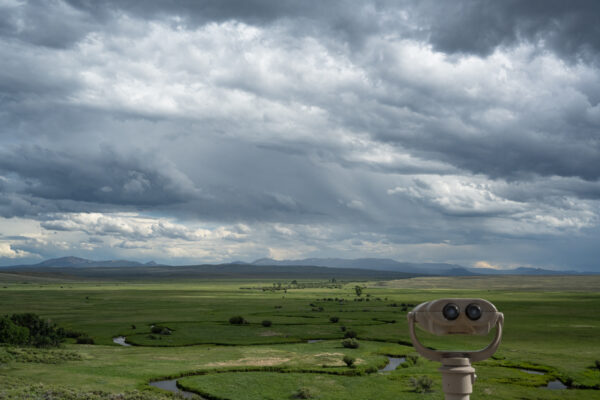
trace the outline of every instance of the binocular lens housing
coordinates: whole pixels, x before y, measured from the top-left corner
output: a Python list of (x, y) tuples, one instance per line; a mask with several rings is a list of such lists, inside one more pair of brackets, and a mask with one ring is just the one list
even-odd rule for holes
[(445, 298), (422, 303), (415, 307), (409, 314), (409, 320), (412, 320), (427, 332), (437, 335), (469, 334), (478, 335), (487, 335), (494, 326), (501, 320), (503, 321), (503, 315), (497, 311), (496, 307), (487, 300), (475, 298)]
[(444, 307), (442, 311), (443, 316), (448, 320), (453, 320), (457, 319), (460, 313), (460, 309), (459, 308), (456, 304), (452, 303), (447, 303)]
[(480, 319), (482, 315), (481, 307), (478, 305), (473, 303), (468, 305), (465, 311), (468, 318), (471, 320), (475, 321)]

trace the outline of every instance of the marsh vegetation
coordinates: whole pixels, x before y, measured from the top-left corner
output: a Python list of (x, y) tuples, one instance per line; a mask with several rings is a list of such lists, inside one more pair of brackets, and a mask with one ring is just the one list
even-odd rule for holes
[[(528, 398), (561, 399), (600, 399), (600, 370), (597, 363), (600, 340), (596, 333), (600, 317), (600, 292), (588, 289), (592, 279), (600, 289), (600, 279), (590, 276), (585, 288), (580, 285), (577, 277), (543, 278), (541, 283), (526, 277), (519, 279), (520, 287), (504, 287), (507, 277), (482, 279), (446, 278), (447, 288), (438, 287), (437, 278), (420, 278), (396, 281), (336, 282), (341, 287), (331, 288), (298, 280), (288, 291), (251, 291), (239, 288), (269, 286), (268, 282), (241, 280), (126, 283), (122, 282), (72, 282), (68, 285), (52, 282), (6, 282), (0, 293), (0, 315), (34, 313), (43, 321), (52, 321), (54, 329), (86, 334), (65, 336), (59, 348), (36, 347), (33, 343), (0, 345), (0, 396), (19, 398), (44, 398), (45, 393), (61, 393), (62, 398), (115, 398), (121, 392), (125, 399), (144, 398), (169, 398), (168, 393), (148, 384), (152, 381), (175, 379), (186, 390), (219, 399), (290, 399), (305, 393), (315, 399), (375, 398), (379, 399), (420, 398), (443, 399), (437, 364), (418, 358), (409, 343), (405, 313), (415, 304), (438, 297), (462, 296), (488, 298), (506, 314), (505, 338), (495, 358), (476, 364), (478, 376), (474, 397), (501, 399)], [(419, 337), (429, 346), (437, 348), (479, 348), (490, 338), (454, 337), (450, 341), (421, 332)], [(404, 360), (392, 371), (379, 373), (389, 362), (388, 356)], [(573, 389), (549, 390), (547, 385), (556, 380)], [(133, 346), (126, 347), (113, 343), (114, 337), (125, 337)], [(79, 338), (90, 338), (94, 344), (76, 344)], [(358, 347), (344, 347), (345, 340), (359, 343)], [(561, 280), (563, 291), (555, 291), (555, 280)], [(357, 301), (356, 285), (361, 287), (360, 298), (372, 300)], [(535, 376), (522, 369), (542, 372)], [(546, 283), (553, 291), (543, 290)]]

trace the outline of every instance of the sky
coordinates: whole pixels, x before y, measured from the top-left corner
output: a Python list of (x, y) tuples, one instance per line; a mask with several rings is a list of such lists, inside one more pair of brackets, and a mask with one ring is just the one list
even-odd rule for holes
[(444, 262), (498, 268), (523, 266), (600, 272), (600, 1), (559, 0), (355, 1), (221, 0), (207, 1), (59, 0), (36, 1), (0, 0), (0, 265), (28, 264), (68, 254), (96, 260), (121, 259), (179, 264), (218, 263), (261, 258), (294, 259), (309, 257), (379, 257), (414, 262)]

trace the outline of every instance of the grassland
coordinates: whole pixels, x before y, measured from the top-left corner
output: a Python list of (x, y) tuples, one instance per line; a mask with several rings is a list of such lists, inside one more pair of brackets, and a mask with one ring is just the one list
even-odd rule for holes
[[(290, 285), (290, 281), (256, 280), (243, 279), (129, 282), (61, 281), (54, 277), (17, 277), (0, 273), (0, 314), (34, 312), (68, 329), (85, 333), (95, 340), (96, 345), (77, 345), (71, 340), (58, 350), (0, 348), (0, 398), (109, 398), (125, 392), (124, 398), (168, 398), (172, 395), (147, 385), (150, 380), (180, 377), (179, 383), (189, 389), (217, 399), (290, 399), (303, 387), (320, 399), (383, 399), (412, 398), (442, 399), (438, 366), (421, 358), (415, 365), (406, 365), (389, 373), (375, 372), (387, 363), (386, 355), (415, 355), (408, 342), (405, 305), (442, 297), (482, 297), (494, 302), (506, 317), (504, 340), (495, 358), (476, 365), (478, 377), (473, 398), (506, 399), (600, 399), (600, 376), (594, 362), (600, 359), (600, 277), (517, 277), (412, 278), (393, 281), (346, 282), (333, 286), (325, 280), (299, 281), (315, 287), (262, 290)], [(425, 343), (436, 348), (477, 348), (483, 346), (488, 338), (456, 337), (452, 340), (419, 333)], [(413, 391), (409, 378), (429, 375), (434, 381), (433, 392), (422, 394)], [(343, 328), (357, 332), (360, 344), (358, 350), (341, 347)], [(539, 387), (556, 378), (579, 389), (553, 391)], [(125, 336), (137, 346), (123, 347), (111, 342), (114, 336)], [(249, 323), (234, 327), (227, 321), (234, 315), (242, 315)], [(349, 354), (357, 359), (355, 368), (348, 368), (341, 359)], [(169, 328), (169, 335), (153, 334), (152, 325)], [(520, 367), (545, 371), (545, 375), (532, 375), (522, 372)], [(356, 283), (365, 287), (359, 302), (354, 290)], [(271, 320), (272, 326), (263, 327), (262, 320)], [(307, 343), (307, 339), (325, 339), (316, 343)], [(335, 324), (329, 320), (333, 315), (340, 319)]]

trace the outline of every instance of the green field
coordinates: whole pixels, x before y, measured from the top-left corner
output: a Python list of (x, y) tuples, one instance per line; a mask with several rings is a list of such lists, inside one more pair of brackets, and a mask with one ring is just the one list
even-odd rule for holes
[[(419, 358), (416, 364), (408, 363), (389, 373), (376, 372), (388, 363), (386, 355), (403, 356), (416, 354), (409, 344), (405, 306), (441, 297), (483, 297), (493, 302), (506, 317), (504, 340), (494, 359), (475, 364), (478, 376), (472, 399), (600, 399), (600, 371), (594, 363), (600, 358), (600, 276), (411, 278), (392, 281), (344, 282), (333, 285), (325, 280), (299, 281), (297, 286), (282, 280), (192, 280), (148, 281), (144, 283), (64, 280), (54, 277), (29, 277), (0, 273), (0, 314), (33, 312), (71, 330), (83, 332), (94, 339), (95, 345), (78, 345), (70, 338), (60, 349), (44, 349), (0, 347), (0, 399), (38, 398), (55, 399), (113, 398), (117, 399), (172, 398), (172, 394), (150, 386), (149, 381), (181, 377), (179, 385), (213, 399), (293, 399), (302, 389), (319, 399), (442, 399), (438, 364)], [(455, 337), (451, 340), (420, 333), (420, 337), (429, 347), (475, 349), (484, 346), (489, 338)], [(416, 393), (409, 378), (427, 376), (434, 380), (432, 393)], [(343, 328), (356, 332), (360, 345), (357, 350), (342, 347)], [(542, 387), (555, 379), (569, 385), (571, 389), (552, 390)], [(114, 344), (111, 338), (124, 335), (136, 346), (125, 347)], [(231, 326), (228, 318), (240, 315), (249, 323)], [(357, 359), (352, 369), (341, 360), (347, 354)], [(151, 333), (152, 326), (166, 327), (171, 334)], [(359, 302), (354, 289), (357, 284), (365, 287)], [(522, 372), (520, 368), (544, 371), (544, 376)], [(270, 320), (271, 326), (262, 326), (263, 320)], [(339, 322), (331, 322), (329, 317), (339, 317)], [(280, 282), (287, 290), (276, 290)], [(310, 339), (322, 339), (315, 343), (306, 343)]]

